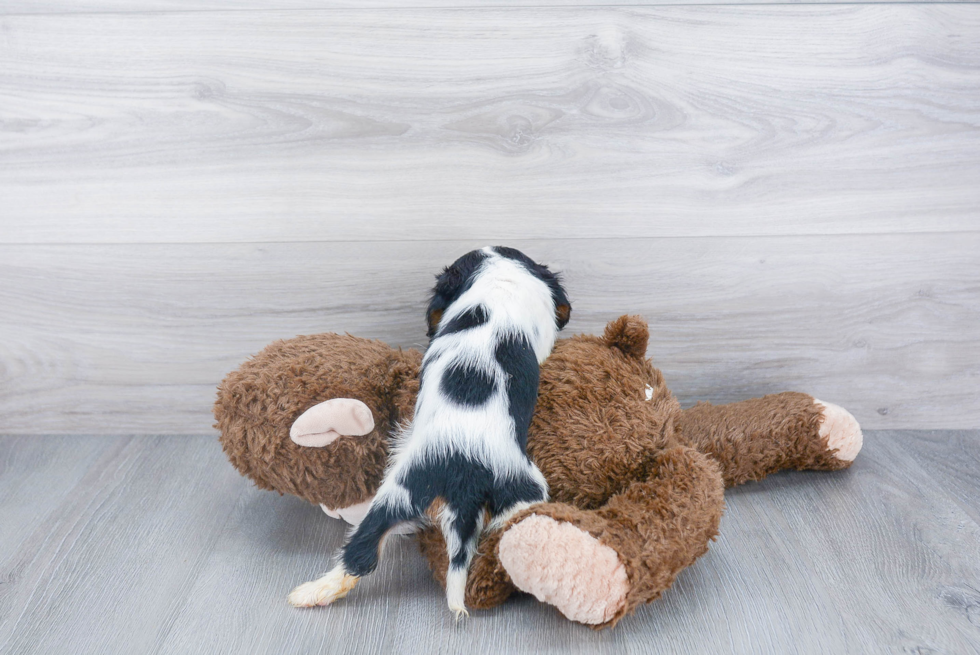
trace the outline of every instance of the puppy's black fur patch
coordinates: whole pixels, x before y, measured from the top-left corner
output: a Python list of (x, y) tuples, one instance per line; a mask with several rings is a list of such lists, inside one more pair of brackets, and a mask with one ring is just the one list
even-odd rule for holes
[(510, 335), (500, 340), (495, 350), (495, 358), (508, 376), (506, 388), (509, 401), (509, 412), (515, 423), (515, 436), (522, 450), (526, 450), (527, 433), (536, 403), (539, 380), (539, 369), (533, 349), (523, 336)]
[(459, 332), (486, 324), (489, 318), (485, 306), (478, 305), (467, 310), (447, 321), (445, 325), (441, 325), (438, 331), (439, 336), (442, 336)]
[[(423, 465), (414, 465), (409, 468), (401, 482), (408, 491), (420, 513), (425, 512), (436, 498), (442, 498), (454, 511), (456, 518), (451, 527), (463, 544), (472, 538), (478, 526), (473, 519), (481, 511), (484, 499), (492, 493), (494, 486), (494, 474), (488, 467), (460, 453), (447, 453), (430, 459)], [(458, 565), (464, 564), (467, 554), (463, 548), (452, 554), (451, 563)]]
[(385, 533), (394, 525), (400, 522), (414, 518), (414, 514), (403, 509), (387, 506), (371, 509), (342, 550), (342, 559), (345, 570), (352, 575), (363, 576), (373, 572), (377, 566), (379, 557), (379, 547)]
[(487, 401), (496, 389), (496, 383), (489, 373), (482, 369), (467, 363), (463, 363), (452, 366), (444, 374), (441, 381), (441, 391), (450, 399), (458, 404), (473, 407), (482, 405)]

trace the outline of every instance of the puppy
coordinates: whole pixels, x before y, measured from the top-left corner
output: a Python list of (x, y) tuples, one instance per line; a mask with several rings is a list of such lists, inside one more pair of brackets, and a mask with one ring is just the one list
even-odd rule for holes
[(519, 510), (548, 498), (547, 481), (526, 455), (527, 433), (537, 396), (540, 363), (551, 353), (558, 332), (570, 318), (570, 303), (556, 275), (513, 248), (488, 247), (466, 254), (439, 274), (427, 313), (429, 345), (423, 359), (414, 419), (403, 431), (381, 485), (365, 517), (344, 545), (338, 565), (326, 576), (293, 589), (288, 601), (295, 606), (326, 605), (346, 595), (362, 577), (376, 569), (382, 540), (395, 525), (434, 514), (445, 538), (450, 563), (447, 578), (447, 602), (457, 618), (466, 613), (464, 600), (467, 572), (483, 528), (497, 529)]

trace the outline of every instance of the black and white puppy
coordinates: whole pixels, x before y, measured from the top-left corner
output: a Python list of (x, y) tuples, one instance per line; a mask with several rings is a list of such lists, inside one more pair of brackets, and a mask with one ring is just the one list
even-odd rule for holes
[(391, 528), (404, 521), (422, 521), (431, 507), (437, 514), (450, 559), (447, 581), (447, 605), (458, 616), (465, 614), (464, 597), (467, 572), (484, 527), (497, 528), (520, 509), (548, 499), (546, 479), (526, 455), (527, 433), (537, 396), (540, 363), (551, 353), (558, 332), (569, 320), (571, 306), (556, 275), (513, 248), (488, 247), (465, 254), (440, 274), (427, 313), (430, 344), (424, 356), (413, 422), (404, 428), (381, 485), (365, 517), (344, 545), (339, 564), (326, 576), (295, 588), (288, 599), (295, 606), (325, 605), (345, 596), (361, 578), (376, 569), (382, 540)]

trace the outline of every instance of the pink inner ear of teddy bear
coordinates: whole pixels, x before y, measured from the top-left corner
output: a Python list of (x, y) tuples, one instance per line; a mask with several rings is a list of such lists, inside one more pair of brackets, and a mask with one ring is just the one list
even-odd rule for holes
[(359, 400), (348, 398), (336, 398), (315, 405), (299, 416), (290, 428), (290, 438), (299, 445), (306, 447), (323, 447), (340, 437), (349, 435), (360, 436), (370, 433), (374, 428), (373, 414), (368, 406)]

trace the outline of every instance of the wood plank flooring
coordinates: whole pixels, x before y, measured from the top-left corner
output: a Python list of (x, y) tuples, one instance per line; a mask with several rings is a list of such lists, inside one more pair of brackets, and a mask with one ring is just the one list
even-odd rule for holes
[(720, 536), (707, 555), (684, 573), (662, 599), (643, 608), (612, 631), (598, 632), (568, 623), (552, 609), (524, 596), (455, 626), (410, 537), (389, 545), (381, 569), (345, 601), (324, 610), (302, 611), (290, 608), (283, 598), (292, 585), (321, 570), (344, 537), (344, 527), (298, 499), (257, 491), (232, 469), (212, 437), (0, 437), (0, 652), (7, 654), (88, 653), (451, 652), (486, 653), (824, 653), (980, 652), (980, 485), (975, 468), (980, 431), (868, 432), (865, 448), (852, 470), (838, 473), (785, 473), (729, 491)]

